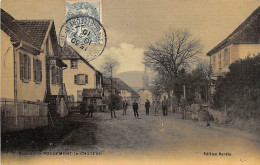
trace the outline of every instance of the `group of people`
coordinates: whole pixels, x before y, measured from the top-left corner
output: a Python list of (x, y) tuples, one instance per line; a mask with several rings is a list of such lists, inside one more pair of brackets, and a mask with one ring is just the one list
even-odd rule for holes
[[(149, 103), (151, 102), (147, 99), (145, 103), (146, 115), (149, 115), (150, 109), (150, 107), (152, 106), (154, 110), (154, 114), (157, 115), (160, 113), (158, 112), (160, 103), (157, 99), (153, 101), (152, 105)], [(168, 101), (165, 96), (164, 99), (162, 102), (163, 115), (166, 116), (168, 115)], [(116, 107), (115, 102), (110, 102), (109, 107), (111, 114), (111, 118), (116, 118), (115, 109)], [(134, 112), (134, 116), (138, 118), (139, 118), (139, 116), (138, 112), (139, 106), (136, 100), (133, 101), (132, 107)], [(126, 111), (128, 107), (128, 103), (125, 99), (123, 102), (123, 114), (121, 115), (127, 115), (126, 112)]]
[[(161, 104), (162, 104), (163, 115), (166, 116), (168, 115), (168, 99), (166, 99), (165, 95), (164, 98)], [(154, 109), (154, 114), (157, 115), (158, 115), (158, 113), (160, 102), (156, 99), (155, 99), (152, 104), (152, 108)], [(150, 103), (151, 102), (147, 99), (145, 103), (146, 115), (149, 115), (150, 107), (151, 107)]]
[[(147, 99), (145, 103), (146, 115), (149, 115), (150, 109), (152, 107), (154, 111), (154, 115), (158, 115), (159, 113), (159, 108), (160, 104), (161, 104), (163, 113), (163, 116), (167, 116), (168, 114), (168, 107), (169, 105), (168, 100), (164, 95), (164, 98), (161, 103), (160, 103), (156, 98), (150, 105), (150, 101)], [(91, 100), (89, 104), (84, 100), (83, 100), (80, 105), (80, 112), (81, 114), (85, 114), (86, 113), (86, 109), (88, 106), (88, 113), (87, 117), (93, 117), (94, 108), (94, 104), (95, 104), (93, 100)], [(109, 106), (110, 111), (111, 115), (111, 118), (116, 118), (116, 114), (115, 112), (116, 108), (116, 104), (114, 101), (110, 101)], [(138, 118), (139, 118), (139, 116), (138, 112), (139, 106), (136, 100), (133, 101), (132, 107), (134, 112), (134, 116)], [(123, 102), (123, 114), (121, 115), (127, 115), (126, 110), (127, 112), (128, 104), (128, 103), (125, 99)], [(180, 102), (180, 107), (183, 109), (185, 109), (186, 105), (186, 100), (182, 98)], [(185, 110), (183, 110), (183, 111), (183, 117), (185, 120), (186, 116)]]
[(90, 100), (90, 101), (89, 105), (86, 100), (83, 100), (80, 104), (80, 114), (84, 115), (87, 111), (87, 107), (88, 109), (88, 113), (87, 117), (91, 117), (92, 119), (93, 115), (94, 109), (94, 104), (95, 104), (94, 100)]

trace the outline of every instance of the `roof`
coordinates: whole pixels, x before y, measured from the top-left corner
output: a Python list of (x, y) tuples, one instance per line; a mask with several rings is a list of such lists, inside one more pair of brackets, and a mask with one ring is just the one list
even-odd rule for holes
[(102, 98), (102, 89), (83, 89), (82, 97), (89, 98)]
[(19, 24), (15, 23), (15, 19), (5, 11), (2, 8), (1, 10), (1, 28), (5, 33), (11, 37), (11, 41), (15, 42), (16, 41), (21, 41), (21, 40), (27, 43), (33, 45), (31, 46), (36, 46), (35, 42), (34, 41), (27, 31), (22, 27)]
[(26, 29), (27, 33), (31, 36), (34, 41), (34, 43), (37, 48), (41, 48), (42, 45), (49, 27), (52, 22), (51, 20), (14, 20), (15, 24), (16, 23), (25, 29)]
[(113, 78), (113, 83), (115, 83), (115, 86), (120, 90), (129, 90), (127, 91), (131, 92), (132, 97), (136, 98), (140, 97), (138, 93), (135, 91), (123, 81), (119, 78)]
[(9, 14), (2, 9), (1, 10), (1, 29), (11, 37), (11, 41), (16, 42), (22, 42), (24, 46), (25, 45), (31, 47), (39, 52), (43, 49), (43, 44), (46, 40), (47, 39), (47, 35), (45, 34), (50, 34), (50, 36), (53, 46), (54, 54), (60, 56), (61, 56), (58, 50), (58, 46), (56, 32), (53, 20), (16, 20)]
[(76, 59), (81, 60), (87, 65), (95, 71), (101, 74), (102, 73), (97, 70), (84, 58), (74, 49), (69, 45), (68, 45), (66, 46), (65, 46), (61, 48), (63, 52), (62, 54), (62, 58), (63, 60), (67, 60)]
[(209, 56), (215, 53), (228, 45), (232, 43), (237, 44), (250, 44), (248, 43), (260, 44), (260, 5), (244, 22), (240, 25), (225, 39), (216, 46), (206, 54)]

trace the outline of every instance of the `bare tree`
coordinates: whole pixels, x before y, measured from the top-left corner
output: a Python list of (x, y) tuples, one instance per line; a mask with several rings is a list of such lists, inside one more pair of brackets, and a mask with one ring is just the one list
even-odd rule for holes
[(193, 40), (191, 37), (191, 33), (186, 29), (178, 29), (176, 30), (172, 29), (167, 33), (165, 34), (163, 38), (154, 44), (148, 46), (148, 50), (143, 54), (145, 55), (144, 59), (144, 63), (153, 70), (156, 71), (161, 78), (159, 78), (163, 81), (168, 81), (163, 83), (169, 85), (166, 87), (167, 92), (174, 90), (175, 84), (178, 78), (179, 72), (194, 63), (198, 60), (198, 56), (200, 55), (202, 51), (201, 49), (202, 47), (199, 40)]
[(112, 92), (113, 76), (113, 75), (117, 70), (120, 66), (119, 60), (118, 62), (115, 58), (114, 58), (110, 56), (106, 56), (108, 57), (104, 58), (101, 68), (102, 68), (103, 75), (109, 78), (111, 83), (111, 90)]

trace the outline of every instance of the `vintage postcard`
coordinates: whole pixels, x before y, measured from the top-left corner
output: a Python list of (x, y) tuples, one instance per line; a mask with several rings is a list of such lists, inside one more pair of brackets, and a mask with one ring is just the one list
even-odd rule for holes
[(230, 165), (260, 165), (260, 0), (254, 0), (1, 0), (1, 87), (0, 96), (1, 118), (1, 164), (6, 165), (146, 165), (191, 165), (195, 164)]

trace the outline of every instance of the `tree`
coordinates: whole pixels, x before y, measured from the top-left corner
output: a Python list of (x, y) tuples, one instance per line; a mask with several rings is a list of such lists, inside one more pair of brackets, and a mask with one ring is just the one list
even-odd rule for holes
[(113, 73), (117, 71), (117, 70), (120, 66), (120, 63), (114, 58), (110, 56), (107, 56), (103, 61), (103, 63), (101, 67), (102, 69), (103, 75), (109, 78), (110, 80), (111, 86), (110, 84), (111, 88), (111, 92), (112, 91), (113, 77)]
[(204, 60), (203, 62), (201, 59), (197, 65), (197, 67), (192, 71), (191, 76), (190, 83), (192, 88), (196, 89), (197, 93), (198, 92), (204, 96), (206, 102), (208, 102), (210, 93), (210, 77), (212, 72), (211, 67), (208, 61)]
[(150, 68), (158, 73), (158, 76), (164, 88), (168, 94), (174, 89), (179, 77), (179, 73), (184, 69), (190, 66), (198, 60), (198, 56), (202, 53), (201, 49), (202, 47), (199, 40), (193, 40), (191, 37), (191, 33), (186, 29), (178, 29), (176, 30), (172, 29), (164, 35), (164, 37), (153, 45), (149, 45), (147, 51), (145, 51), (144, 63)]

